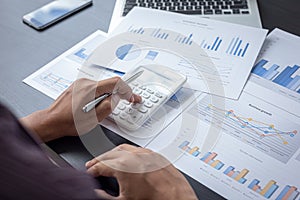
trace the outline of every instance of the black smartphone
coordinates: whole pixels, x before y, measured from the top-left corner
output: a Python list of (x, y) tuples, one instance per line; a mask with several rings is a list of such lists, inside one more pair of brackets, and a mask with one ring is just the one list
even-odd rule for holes
[(88, 6), (92, 5), (92, 0), (55, 0), (46, 5), (23, 16), (23, 22), (38, 30), (42, 30), (56, 22), (70, 15), (75, 12), (80, 10)]

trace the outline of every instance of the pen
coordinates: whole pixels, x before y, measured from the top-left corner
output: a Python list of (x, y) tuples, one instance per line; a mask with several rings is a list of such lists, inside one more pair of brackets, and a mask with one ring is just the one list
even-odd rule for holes
[[(114, 92), (113, 93), (109, 92), (111, 93), (106, 93), (102, 95), (88, 103), (82, 108), (83, 112), (87, 113), (88, 112), (94, 108), (102, 101), (106, 98), (112, 95)], [(128, 84), (129, 83), (131, 82), (140, 76), (143, 72), (143, 70), (142, 70), (138, 72), (133, 75), (126, 80), (124, 82)]]

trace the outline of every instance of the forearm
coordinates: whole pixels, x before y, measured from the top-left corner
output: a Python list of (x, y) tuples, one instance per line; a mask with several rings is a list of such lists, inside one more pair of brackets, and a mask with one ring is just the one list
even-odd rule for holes
[(42, 110), (33, 113), (27, 116), (20, 119), (20, 121), (25, 128), (34, 133), (43, 141), (46, 142), (62, 137), (62, 134), (57, 131), (55, 131), (55, 127), (54, 123), (52, 126), (51, 121), (51, 117), (47, 110)]

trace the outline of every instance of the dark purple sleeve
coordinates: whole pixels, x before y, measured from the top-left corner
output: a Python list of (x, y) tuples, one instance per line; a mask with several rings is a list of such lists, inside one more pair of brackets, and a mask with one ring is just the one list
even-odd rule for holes
[(31, 137), (18, 121), (7, 109), (0, 105), (0, 188), (0, 199), (41, 199), (45, 200), (76, 199), (96, 199), (95, 192), (94, 194), (95, 183), (92, 177), (87, 174), (78, 171), (70, 167), (58, 167), (51, 162), (35, 140)]

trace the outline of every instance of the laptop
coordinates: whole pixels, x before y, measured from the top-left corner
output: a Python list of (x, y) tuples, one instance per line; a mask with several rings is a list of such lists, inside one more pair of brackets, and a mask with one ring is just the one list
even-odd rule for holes
[(112, 17), (109, 29), (109, 32), (114, 29), (117, 25), (130, 11), (134, 6), (145, 7), (155, 9), (166, 10), (171, 12), (175, 12), (213, 19), (218, 20), (234, 23), (255, 27), (261, 28), (262, 26), (258, 9), (257, 0), (116, 0)]

